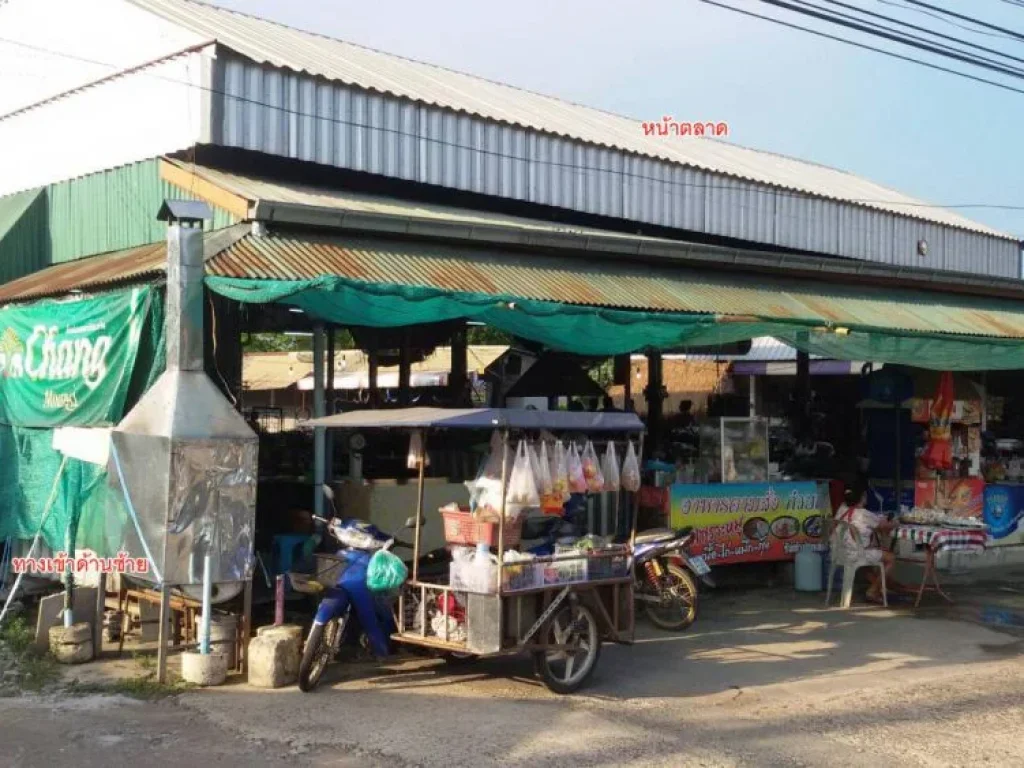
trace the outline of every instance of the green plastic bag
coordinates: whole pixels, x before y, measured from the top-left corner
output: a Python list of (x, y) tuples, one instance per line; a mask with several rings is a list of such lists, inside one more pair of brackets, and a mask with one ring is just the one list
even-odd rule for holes
[(386, 592), (398, 589), (405, 581), (408, 575), (408, 569), (399, 557), (386, 550), (379, 550), (371, 558), (368, 565), (366, 581), (368, 589), (372, 592)]

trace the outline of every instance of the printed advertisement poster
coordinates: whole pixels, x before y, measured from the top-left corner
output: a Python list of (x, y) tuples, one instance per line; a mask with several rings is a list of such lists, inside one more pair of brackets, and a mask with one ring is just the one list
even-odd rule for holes
[(984, 492), (984, 509), (983, 520), (988, 525), (990, 538), (998, 544), (1015, 542), (1019, 537), (1014, 535), (1019, 531), (1021, 519), (1024, 515), (1024, 486), (1014, 485), (988, 485)]
[(985, 485), (983, 478), (970, 477), (966, 478), (941, 478), (937, 480), (918, 480), (915, 484), (914, 503), (916, 507), (949, 510), (952, 514), (962, 517), (979, 517), (983, 514)]
[(780, 482), (770, 483), (705, 485), (677, 484), (671, 488), (671, 523), (673, 528), (693, 526), (695, 538), (690, 552), (703, 555), (710, 564), (789, 560), (806, 544), (820, 544), (823, 514), (828, 514), (829, 504), (827, 487), (814, 482)]

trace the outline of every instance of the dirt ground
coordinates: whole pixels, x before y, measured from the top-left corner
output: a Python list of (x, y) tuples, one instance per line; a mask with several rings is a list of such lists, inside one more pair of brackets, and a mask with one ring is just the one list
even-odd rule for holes
[[(585, 765), (671, 766), (871, 766), (1024, 765), (1024, 591), (991, 585), (984, 590), (959, 590), (955, 609), (865, 608), (822, 610), (822, 596), (770, 590), (716, 594), (705, 603), (699, 623), (682, 636), (642, 626), (635, 647), (605, 647), (590, 688), (576, 697), (554, 697), (533, 678), (528, 660), (510, 659), (479, 662), (454, 671), (439, 662), (419, 660), (386, 665), (334, 665), (317, 692), (304, 695), (294, 688), (261, 692), (238, 683), (154, 702), (103, 696), (0, 699), (1, 766), (42, 766), (73, 757), (80, 766), (97, 766), (144, 760), (147, 766), (200, 764), (320, 766)], [(110, 675), (130, 662), (79, 667), (75, 674)]]

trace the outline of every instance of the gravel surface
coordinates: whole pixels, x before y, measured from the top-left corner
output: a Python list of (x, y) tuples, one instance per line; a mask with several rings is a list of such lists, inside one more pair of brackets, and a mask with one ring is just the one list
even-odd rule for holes
[[(292, 689), (257, 691), (241, 684), (182, 695), (175, 702), (141, 703), (113, 699), (109, 714), (66, 702), (34, 698), (0, 700), (0, 739), (20, 746), (13, 763), (7, 749), (0, 750), (0, 765), (44, 765), (74, 755), (83, 766), (112, 764), (144, 747), (147, 766), (206, 763), (376, 766), (532, 765), (723, 766), (876, 766), (1024, 765), (1024, 650), (1020, 636), (986, 628), (964, 618), (923, 618), (879, 608), (820, 611), (820, 599), (761, 593), (715, 597), (691, 632), (676, 636), (642, 627), (635, 647), (607, 647), (586, 695), (558, 698), (534, 681), (529, 663), (519, 659), (483, 661), (455, 670), (437, 662), (420, 660), (388, 665), (335, 665), (318, 691), (308, 695)], [(21, 747), (35, 742), (41, 751)]]

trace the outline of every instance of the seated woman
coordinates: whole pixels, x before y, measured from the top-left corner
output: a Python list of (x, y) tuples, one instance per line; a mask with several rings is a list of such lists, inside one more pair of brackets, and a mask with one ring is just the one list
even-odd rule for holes
[[(858, 560), (867, 565), (875, 565), (884, 564), (885, 575), (888, 582), (895, 560), (895, 555), (879, 546), (876, 534), (890, 531), (895, 527), (894, 523), (883, 516), (868, 511), (865, 507), (867, 495), (866, 486), (858, 480), (845, 491), (845, 501), (836, 512), (836, 520), (843, 521), (849, 524), (842, 543), (848, 560)], [(876, 572), (870, 574), (871, 582), (867, 594), (867, 600), (874, 602), (881, 602), (881, 580)]]

